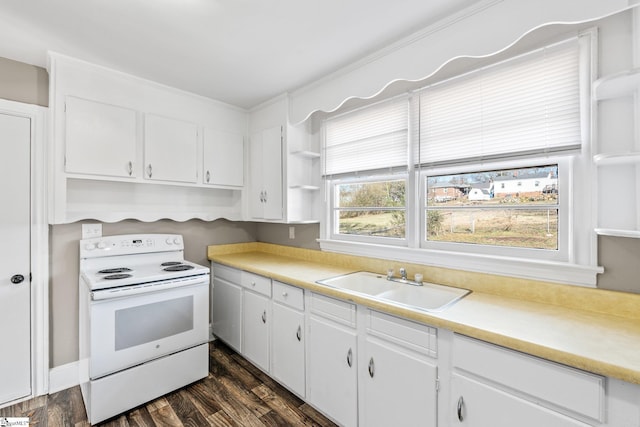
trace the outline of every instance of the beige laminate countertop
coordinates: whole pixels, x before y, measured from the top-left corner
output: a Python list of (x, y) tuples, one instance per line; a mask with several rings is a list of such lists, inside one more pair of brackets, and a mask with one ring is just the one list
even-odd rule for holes
[[(208, 246), (208, 258), (212, 261), (265, 276), (316, 292), (350, 301), (392, 314), (446, 329), (574, 367), (640, 385), (640, 295), (569, 286), (410, 264), (260, 243)], [(439, 314), (403, 308), (368, 297), (317, 284), (317, 280), (357, 271), (371, 271), (384, 274), (389, 266), (398, 269), (402, 265), (407, 268), (410, 277), (417, 272), (421, 272), (427, 281), (471, 289), (472, 293)]]

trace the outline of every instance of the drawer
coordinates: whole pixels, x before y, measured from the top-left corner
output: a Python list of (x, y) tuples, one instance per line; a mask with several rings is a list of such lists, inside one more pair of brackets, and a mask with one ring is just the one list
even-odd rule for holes
[(276, 281), (273, 281), (273, 300), (290, 307), (304, 312), (304, 293), (303, 289)]
[(372, 310), (368, 310), (367, 321), (367, 333), (371, 335), (376, 336), (418, 352), (433, 357), (437, 357), (437, 329), (429, 326), (383, 313)]
[(244, 271), (242, 271), (241, 278), (241, 284), (242, 286), (255, 292), (266, 296), (271, 298), (271, 279), (263, 276), (258, 275)]
[(324, 317), (338, 322), (351, 327), (356, 327), (356, 307), (354, 304), (332, 298), (317, 294), (312, 293), (310, 302), (311, 306), (311, 312)]
[(215, 263), (211, 264), (213, 276), (219, 278), (224, 279), (232, 283), (240, 284), (241, 280), (241, 270), (230, 267), (221, 264)]
[(554, 409), (566, 410), (602, 422), (604, 417), (604, 398), (605, 378), (600, 376), (563, 365), (459, 335), (454, 335), (453, 364), (456, 369), (466, 371), (479, 377), (485, 378), (493, 383), (524, 394), (534, 401)]

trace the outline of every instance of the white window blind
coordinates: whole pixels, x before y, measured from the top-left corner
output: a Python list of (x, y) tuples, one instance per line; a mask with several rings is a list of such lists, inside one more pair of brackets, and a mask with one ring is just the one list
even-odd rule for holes
[(476, 163), (488, 160), (578, 150), (581, 144), (579, 57), (578, 39), (571, 39), (471, 73), (427, 88), (420, 93), (420, 109), (419, 152), (416, 157), (422, 165), (432, 166), (472, 162)]
[(329, 176), (356, 172), (387, 171), (400, 167), (408, 165), (408, 101), (405, 97), (378, 104), (337, 117), (328, 119), (325, 125), (325, 175)]

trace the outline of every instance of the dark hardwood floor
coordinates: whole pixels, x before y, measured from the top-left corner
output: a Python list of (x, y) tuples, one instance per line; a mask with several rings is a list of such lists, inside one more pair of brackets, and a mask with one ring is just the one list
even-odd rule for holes
[[(105, 422), (100, 425), (110, 427), (123, 426), (213, 426), (217, 427), (230, 426), (317, 426), (326, 427), (335, 425), (222, 343), (210, 344), (210, 372), (208, 377)], [(29, 417), (31, 426), (57, 427), (62, 426), (89, 426), (80, 390), (78, 386), (45, 396), (38, 397), (0, 410), (0, 417)]]

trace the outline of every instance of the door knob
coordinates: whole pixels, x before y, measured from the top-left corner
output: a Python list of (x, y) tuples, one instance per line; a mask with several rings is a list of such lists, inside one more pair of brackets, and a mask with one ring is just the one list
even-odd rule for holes
[(13, 284), (18, 284), (24, 281), (25, 277), (24, 276), (20, 274), (15, 274), (17, 275), (13, 275), (10, 280)]

